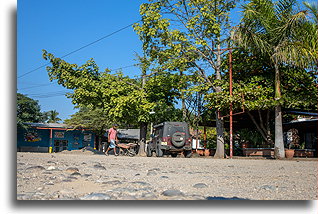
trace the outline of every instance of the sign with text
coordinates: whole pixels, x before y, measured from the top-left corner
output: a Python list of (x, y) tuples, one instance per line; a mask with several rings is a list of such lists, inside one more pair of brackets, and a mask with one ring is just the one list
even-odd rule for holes
[(64, 132), (55, 132), (54, 135), (55, 138), (64, 138)]

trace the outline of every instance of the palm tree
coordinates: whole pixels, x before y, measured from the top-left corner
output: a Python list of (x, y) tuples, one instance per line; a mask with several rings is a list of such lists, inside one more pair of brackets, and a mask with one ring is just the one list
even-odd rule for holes
[(317, 2), (313, 2), (311, 3), (307, 2), (303, 2), (305, 8), (308, 12), (309, 21), (306, 20), (303, 24), (303, 26), (300, 31), (301, 35), (300, 36), (303, 40), (303, 45), (305, 45), (310, 51), (312, 59), (312, 67), (314, 67), (317, 71), (318, 63), (318, 49), (317, 45), (318, 33), (318, 26), (317, 28), (318, 22), (318, 15)]
[[(296, 66), (306, 67), (312, 60), (315, 55), (312, 51), (312, 45), (308, 42), (304, 43), (304, 38), (313, 38), (312, 32), (309, 28), (308, 24), (309, 22), (307, 18), (308, 10), (295, 11), (296, 0), (281, 0), (274, 2), (270, 0), (251, 0), (251, 2), (243, 6), (243, 17), (240, 24), (235, 30), (233, 34), (233, 40), (240, 46), (247, 49), (255, 54), (261, 54), (270, 57), (271, 62), (275, 70), (275, 154), (275, 158), (281, 159), (285, 157), (282, 124), (282, 117), (281, 104), (283, 103), (280, 86), (280, 66), (283, 64), (290, 64)], [(317, 36), (315, 41), (313, 43), (317, 44)]]
[(59, 114), (56, 110), (52, 110), (48, 112), (47, 113), (48, 121), (46, 122), (51, 123), (57, 123), (58, 121), (62, 121), (61, 120), (58, 116)]

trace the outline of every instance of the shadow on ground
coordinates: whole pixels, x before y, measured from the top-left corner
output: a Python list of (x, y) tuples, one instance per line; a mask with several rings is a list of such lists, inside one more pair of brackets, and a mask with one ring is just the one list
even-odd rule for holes
[(210, 200), (251, 200), (249, 199), (243, 198), (233, 197), (229, 198), (223, 197), (208, 197), (205, 199)]

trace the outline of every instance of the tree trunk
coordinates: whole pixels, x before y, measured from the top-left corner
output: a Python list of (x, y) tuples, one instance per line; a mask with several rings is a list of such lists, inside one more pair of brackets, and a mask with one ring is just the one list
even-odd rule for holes
[(141, 122), (140, 127), (140, 140), (139, 138), (140, 145), (138, 153), (138, 156), (144, 156), (146, 155), (145, 151), (145, 147), (147, 132), (147, 123), (145, 122)]
[[(281, 104), (277, 104), (277, 105), (275, 108), (275, 138), (274, 155), (276, 159), (281, 159), (285, 158), (285, 152), (284, 147), (283, 136), (282, 117)], [(278, 101), (281, 99), (280, 82), (280, 75), (277, 61), (275, 58), (275, 100)]]
[(282, 120), (282, 116), (281, 105), (279, 105), (275, 107), (275, 148), (275, 158), (277, 159), (281, 159), (285, 158), (284, 144), (283, 139), (283, 133)]
[(182, 121), (185, 122), (187, 117), (187, 113), (185, 101), (184, 96), (184, 92), (181, 93), (183, 94), (181, 100), (182, 98), (182, 108), (181, 106), (182, 110)]
[[(216, 111), (216, 125), (217, 137), (217, 141), (216, 139), (217, 145), (216, 152), (214, 156), (216, 158), (224, 158), (224, 153), (225, 155), (224, 148), (224, 123), (223, 118), (218, 119), (218, 111)], [(221, 54), (220, 49), (221, 47), (219, 43), (217, 47), (218, 48), (217, 59), (217, 66), (215, 70), (216, 70), (216, 78), (217, 80), (221, 80), (221, 73), (220, 69), (221, 63)], [(221, 92), (222, 90), (220, 87), (216, 87), (216, 92)]]
[[(187, 111), (185, 101), (185, 92), (183, 91), (181, 91), (181, 97), (182, 107), (181, 105), (182, 113), (182, 121), (185, 122), (187, 117)], [(180, 73), (181, 79), (183, 75), (183, 73), (181, 70)], [(181, 81), (180, 84), (183, 84)], [(181, 88), (184, 89), (184, 87)]]
[(271, 148), (274, 144), (274, 143), (272, 139), (272, 136), (270, 128), (270, 122), (269, 124), (270, 120), (270, 112), (272, 111), (268, 110), (267, 109), (266, 121), (267, 137), (267, 141)]
[(247, 111), (247, 113), (252, 121), (256, 127), (258, 131), (266, 142), (267, 141), (266, 132), (265, 134), (264, 130), (262, 130), (261, 126), (258, 124), (254, 117), (250, 112), (251, 111)]
[(217, 140), (217, 144), (216, 151), (214, 157), (217, 158), (224, 158), (225, 154), (224, 149), (224, 123), (223, 118), (218, 119), (218, 114), (216, 111), (216, 124)]
[[(139, 147), (138, 156), (144, 156), (146, 155), (145, 151), (145, 147), (147, 132), (147, 123), (145, 122), (141, 122), (140, 125), (140, 132)], [(145, 86), (147, 81), (146, 74), (146, 70), (143, 71), (142, 80), (142, 88), (143, 90)]]
[(272, 147), (273, 142), (271, 138), (271, 135), (269, 123), (269, 110), (267, 110), (266, 125), (266, 129), (263, 123), (263, 120), (261, 114), (259, 109), (259, 117), (260, 119), (258, 124), (255, 118), (251, 113), (250, 111), (247, 111), (247, 113), (252, 121), (256, 127), (258, 132), (261, 134), (262, 138), (266, 141), (267, 145), (271, 145)]

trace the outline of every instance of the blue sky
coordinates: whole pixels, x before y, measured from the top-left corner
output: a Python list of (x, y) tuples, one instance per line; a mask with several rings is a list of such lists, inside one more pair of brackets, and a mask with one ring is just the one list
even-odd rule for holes
[[(17, 56), (17, 64), (18, 68), (17, 79), (17, 87), (19, 93), (25, 94), (34, 99), (39, 101), (42, 111), (55, 110), (60, 113), (60, 118), (64, 120), (77, 111), (71, 101), (61, 94), (67, 91), (66, 89), (54, 82), (50, 82), (45, 67), (25, 75), (23, 75), (47, 63), (42, 57), (42, 48), (58, 57), (65, 55), (100, 38), (139, 20), (139, 5), (147, 0), (118, 0), (114, 1), (106, 0), (23, 0), (19, 0), (17, 8), (17, 43), (18, 47)], [(141, 43), (131, 27), (64, 58), (67, 62), (79, 64), (85, 63), (88, 59), (93, 58), (102, 71), (106, 68), (115, 69), (135, 64), (135, 53), (141, 53)], [(132, 67), (122, 70), (124, 74), (131, 76), (139, 75), (140, 71), (138, 67)]]
[[(17, 35), (18, 53), (17, 67), (18, 65), (17, 82), (18, 92), (27, 95), (32, 98), (38, 100), (42, 111), (56, 110), (59, 112), (62, 119), (66, 119), (72, 114), (76, 112), (71, 101), (61, 94), (67, 90), (54, 82), (49, 81), (45, 67), (24, 76), (23, 75), (47, 63), (42, 57), (42, 49), (46, 49), (49, 52), (53, 53), (56, 57), (60, 57), (70, 52), (88, 44), (119, 29), (135, 22), (139, 20), (139, 5), (146, 1), (136, 0), (132, 1), (124, 0), (118, 0), (114, 1), (102, 0), (19, 0), (17, 8)], [(66, 61), (79, 64), (85, 63), (88, 59), (93, 58), (102, 71), (106, 68), (115, 69), (136, 63), (135, 58), (135, 52), (141, 53), (141, 44), (135, 32), (130, 27), (73, 54), (65, 58)], [(139, 69), (136, 67), (132, 67), (122, 70), (127, 75), (139, 75)], [(49, 96), (44, 98), (45, 94)]]

